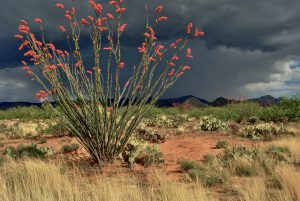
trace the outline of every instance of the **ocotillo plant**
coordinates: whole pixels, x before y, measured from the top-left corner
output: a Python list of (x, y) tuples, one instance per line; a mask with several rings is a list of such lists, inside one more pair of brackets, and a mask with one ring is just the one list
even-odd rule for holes
[[(78, 19), (76, 8), (66, 9), (64, 4), (58, 3), (54, 6), (64, 11), (64, 16), (69, 24), (68, 28), (58, 24), (58, 28), (66, 37), (68, 50), (60, 50), (52, 42), (48, 42), (44, 36), (44, 25), (42, 19), (38, 18), (33, 19), (40, 27), (41, 32), (40, 36), (35, 35), (31, 30), (27, 21), (22, 20), (18, 28), (20, 33), (14, 36), (23, 41), (19, 50), (28, 49), (23, 56), (30, 59), (22, 62), (27, 76), (40, 83), (45, 89), (38, 92), (36, 97), (42, 101), (55, 101), (58, 107), (53, 107), (67, 127), (79, 140), (97, 162), (109, 161), (121, 153), (127, 142), (149, 108), (146, 104), (154, 105), (166, 90), (172, 86), (177, 79), (191, 68), (184, 63), (191, 57), (191, 49), (186, 46), (192, 37), (200, 37), (205, 34), (197, 29), (193, 30), (193, 23), (188, 24), (185, 38), (179, 38), (168, 47), (159, 44), (155, 30), (157, 26), (166, 21), (167, 17), (161, 15), (163, 8), (160, 4), (156, 8), (156, 19), (151, 23), (147, 19), (143, 42), (137, 51), (141, 58), (137, 65), (130, 67), (125, 65), (121, 52), (121, 37), (128, 25), (122, 21), (123, 14), (126, 10), (123, 0), (109, 1), (105, 6), (92, 0), (88, 0), (93, 12), (82, 19)], [(90, 30), (93, 59), (93, 68), (88, 69), (82, 55), (79, 43), (82, 30)], [(125, 69), (132, 72), (126, 83), (121, 85), (120, 75)], [(112, 13), (104, 12), (105, 8), (116, 10)], [(104, 52), (108, 55), (104, 62), (102, 56)], [(179, 56), (182, 50), (186, 55), (181, 58)], [(39, 71), (35, 70), (32, 66), (36, 66)], [(182, 60), (183, 64), (175, 64)], [(29, 62), (35, 64), (30, 66)]]

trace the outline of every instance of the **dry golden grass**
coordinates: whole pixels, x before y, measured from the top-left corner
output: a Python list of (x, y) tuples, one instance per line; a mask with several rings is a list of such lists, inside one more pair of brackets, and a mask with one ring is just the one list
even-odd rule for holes
[[(0, 200), (5, 201), (78, 201), (191, 201), (232, 200), (232, 197), (226, 197), (221, 195), (215, 190), (219, 188), (205, 188), (198, 184), (190, 184), (171, 181), (162, 175), (158, 176), (151, 175), (153, 181), (151, 184), (143, 182), (138, 178), (105, 177), (97, 173), (91, 176), (86, 176), (83, 170), (71, 169), (65, 166), (60, 163), (48, 162), (30, 159), (15, 161), (16, 160), (4, 161), (0, 168)], [(259, 160), (254, 161), (250, 158), (242, 158), (232, 162), (224, 173), (229, 178), (227, 183), (222, 187), (230, 187), (230, 189), (237, 190), (238, 194), (235, 195), (234, 200), (257, 201), (300, 201), (300, 173), (299, 165), (283, 163), (276, 164), (267, 162), (268, 158), (264, 155), (260, 155)], [(300, 161), (300, 137), (277, 140), (271, 143), (280, 146), (285, 146), (289, 148), (293, 154), (295, 161)], [(246, 169), (254, 169), (254, 175), (237, 177), (236, 174), (239, 168)], [(266, 161), (265, 166), (266, 164), (271, 172), (267, 174), (261, 164), (261, 161)]]
[(156, 200), (167, 201), (209, 201), (214, 199), (207, 194), (206, 189), (198, 185), (190, 185), (182, 183), (172, 182), (168, 182), (163, 179), (159, 179), (152, 186), (144, 185), (133, 179), (111, 178), (106, 178), (99, 175), (95, 175), (92, 180), (88, 179), (80, 174), (80, 172), (76, 172), (71, 175), (63, 172), (62, 166), (57, 165), (36, 160), (26, 160), (17, 162), (11, 161), (6, 162), (0, 169), (0, 201), (42, 201), (118, 201), (139, 201), (143, 200), (148, 201)]

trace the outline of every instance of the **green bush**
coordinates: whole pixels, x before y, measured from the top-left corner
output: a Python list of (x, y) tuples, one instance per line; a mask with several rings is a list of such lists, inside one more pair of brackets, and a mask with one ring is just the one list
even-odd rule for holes
[(215, 159), (215, 156), (211, 154), (205, 154), (203, 157), (203, 163), (206, 164), (212, 164)]
[(216, 145), (216, 148), (220, 149), (225, 148), (227, 148), (229, 145), (228, 141), (224, 140), (220, 140), (222, 141), (218, 141)]
[(152, 127), (169, 128), (177, 128), (181, 125), (188, 120), (189, 116), (185, 114), (178, 114), (174, 115), (167, 115), (157, 116), (143, 120), (143, 124), (144, 122), (146, 126)]
[(225, 122), (223, 122), (220, 120), (212, 116), (204, 116), (199, 118), (200, 122), (199, 125), (201, 130), (208, 131), (225, 130), (226, 128), (227, 127)]
[(71, 135), (69, 131), (67, 129), (63, 123), (59, 122), (58, 122), (54, 124), (51, 124), (45, 128), (42, 132), (44, 134), (52, 135), (57, 136), (69, 136)]
[(2, 148), (6, 145), (4, 143), (0, 142), (0, 148)]
[(203, 169), (194, 161), (186, 160), (182, 160), (178, 162), (180, 165), (181, 169), (185, 170), (183, 171), (188, 171), (194, 169)]
[(266, 152), (269, 156), (270, 157), (271, 157), (276, 160), (279, 161), (289, 162), (292, 156), (292, 153), (288, 147), (282, 146), (270, 145), (272, 146), (269, 146)]
[(278, 137), (283, 136), (292, 135), (294, 134), (288, 131), (284, 128), (283, 124), (279, 125), (277, 125), (273, 123), (259, 123), (261, 124), (247, 126), (243, 128), (242, 135), (245, 137), (255, 140), (262, 140), (266, 141), (271, 140)]
[(153, 147), (152, 147), (148, 145), (144, 151), (144, 153), (140, 156), (139, 157), (137, 161), (143, 164), (143, 166), (148, 167), (152, 165), (153, 164), (157, 164), (162, 163), (164, 162), (163, 157), (163, 153), (159, 151), (158, 146), (156, 143)]
[(199, 166), (196, 162), (187, 160), (183, 160), (178, 162), (180, 165), (182, 170), (183, 170), (187, 173), (186, 175), (188, 178), (190, 180), (203, 183), (203, 185), (210, 187), (224, 182), (225, 180), (225, 178), (218, 172), (213, 169), (209, 168), (205, 168), (201, 166)]
[(31, 107), (17, 107), (4, 110), (0, 110), (0, 120), (4, 120), (5, 119), (9, 120), (14, 119), (18, 119), (23, 121), (27, 121), (41, 119), (49, 119), (54, 117), (55, 116), (51, 110), (51, 109), (45, 106), (41, 107), (33, 106), (29, 106)]
[(12, 125), (8, 126), (4, 124), (0, 124), (0, 128), (1, 130), (0, 132), (5, 134), (6, 136), (7, 137), (13, 139), (17, 139), (23, 137), (25, 137), (25, 134), (22, 128), (20, 128), (19, 122), (17, 122)]
[(41, 137), (38, 141), (38, 144), (43, 144), (47, 142), (47, 138), (42, 137), (42, 139)]
[(63, 153), (68, 153), (77, 151), (79, 148), (80, 147), (79, 144), (75, 143), (73, 143), (71, 144), (62, 146), (61, 151)]
[(237, 163), (235, 166), (234, 170), (234, 174), (241, 177), (249, 177), (256, 176), (257, 174), (256, 170), (251, 164), (245, 163)]
[(24, 146), (23, 144), (20, 144), (17, 148), (10, 146), (5, 149), (4, 153), (7, 157), (14, 158), (30, 157), (33, 158), (43, 158), (48, 154), (53, 154), (54, 151), (51, 149), (47, 147), (40, 147), (38, 148), (36, 144), (32, 143), (32, 144), (28, 146)]

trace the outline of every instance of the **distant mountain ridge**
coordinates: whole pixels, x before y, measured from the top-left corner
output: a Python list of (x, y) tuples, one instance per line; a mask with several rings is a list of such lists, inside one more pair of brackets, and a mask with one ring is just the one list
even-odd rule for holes
[[(191, 95), (186, 95), (188, 96), (182, 96), (178, 98), (174, 98), (162, 99), (158, 100), (157, 104), (155, 104), (159, 107), (172, 107), (175, 105), (182, 105), (192, 107), (200, 107), (211, 106), (218, 107), (223, 106), (234, 103), (238, 103), (240, 101), (227, 98), (221, 97), (220, 97), (211, 102), (208, 101), (204, 99)], [(276, 104), (281, 100), (278, 98), (276, 98), (270, 95), (266, 95), (258, 98), (248, 99), (248, 101), (256, 102), (263, 106), (269, 106), (275, 104)], [(39, 107), (43, 104), (39, 103), (21, 102), (0, 102), (0, 109), (6, 109), (15, 107), (20, 106), (35, 106)]]

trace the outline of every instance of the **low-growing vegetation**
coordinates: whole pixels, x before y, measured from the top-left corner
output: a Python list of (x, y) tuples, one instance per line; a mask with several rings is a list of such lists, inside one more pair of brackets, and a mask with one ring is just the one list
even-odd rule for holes
[(50, 155), (54, 153), (54, 150), (47, 147), (37, 147), (37, 145), (33, 143), (33, 144), (26, 146), (22, 144), (18, 145), (16, 148), (11, 146), (7, 147), (4, 152), (4, 156), (5, 155), (10, 158), (22, 158), (26, 157), (37, 158), (43, 158), (47, 155)]
[[(65, 129), (63, 124), (52, 117), (38, 120), (28, 119), (19, 119), (3, 120), (0, 125), (1, 140), (0, 147), (2, 153), (0, 157), (0, 187), (1, 193), (0, 200), (23, 200), (28, 198), (30, 191), (30, 200), (97, 200), (121, 200), (125, 197), (131, 200), (212, 200), (273, 200), (275, 194), (279, 201), (299, 200), (300, 196), (298, 181), (300, 177), (299, 169), (300, 163), (300, 156), (299, 139), (296, 134), (290, 131), (286, 121), (294, 121), (298, 118), (290, 118), (297, 113), (283, 113), (286, 118), (273, 118), (271, 114), (266, 114), (276, 107), (286, 111), (290, 110), (280, 104), (263, 108), (255, 103), (240, 103), (222, 107), (209, 107), (181, 110), (177, 108), (151, 108), (147, 116), (139, 125), (119, 156), (115, 158), (116, 164), (120, 161), (121, 166), (112, 170), (107, 176), (103, 172), (108, 171), (106, 165), (100, 167), (92, 162), (83, 167), (80, 157), (86, 159), (85, 149), (80, 147), (69, 132)], [(215, 141), (209, 145), (210, 152), (200, 153), (194, 160), (189, 153), (177, 161), (178, 170), (167, 170), (172, 162), (169, 158), (172, 152), (181, 149), (178, 154), (182, 151), (188, 150), (191, 145), (184, 141), (179, 147), (169, 145), (164, 146), (169, 140), (191, 138), (197, 139), (209, 135)], [(47, 189), (36, 182), (36, 175), (30, 174), (28, 170), (37, 172), (45, 179), (52, 180), (46, 174), (57, 175), (56, 181), (60, 188)], [(35, 179), (34, 182), (26, 184), (29, 188), (25, 191), (13, 176), (15, 174), (22, 174), (25, 180)], [(237, 145), (236, 138), (251, 144), (261, 144), (256, 146)], [(173, 175), (179, 176), (179, 182), (173, 182)], [(118, 189), (118, 197), (113, 196), (112, 190)], [(88, 190), (81, 184), (88, 181)], [(26, 144), (13, 142), (25, 140)], [(91, 175), (94, 179), (90, 181), (87, 175)], [(9, 169), (17, 164), (19, 168)], [(53, 144), (58, 151), (54, 151)], [(158, 176), (153, 172), (160, 172)], [(203, 141), (204, 148), (207, 142)], [(60, 162), (62, 156), (64, 161)]]

